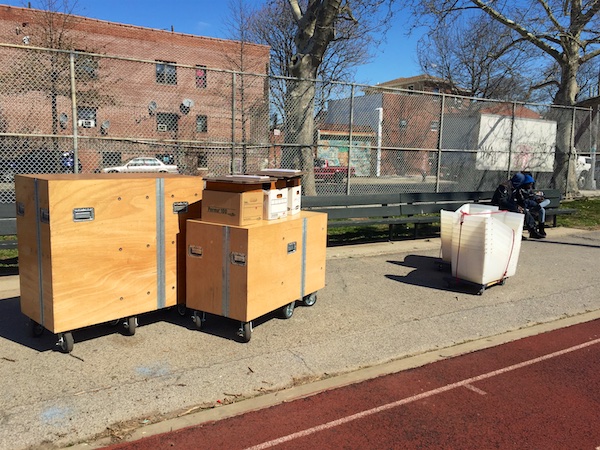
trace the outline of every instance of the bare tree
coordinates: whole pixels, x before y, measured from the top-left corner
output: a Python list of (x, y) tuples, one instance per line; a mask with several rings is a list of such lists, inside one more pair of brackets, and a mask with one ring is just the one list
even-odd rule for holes
[[(435, 23), (440, 23), (454, 14), (469, 14), (471, 10), (481, 11), (497, 22), (517, 35), (519, 41), (526, 42), (536, 48), (547, 58), (553, 61), (557, 68), (556, 77), (545, 80), (545, 86), (555, 86), (553, 101), (554, 105), (571, 106), (575, 105), (579, 91), (578, 77), (581, 67), (600, 54), (600, 0), (536, 0), (518, 1), (452, 0), (415, 0), (413, 3), (419, 15), (425, 14), (435, 19)], [(560, 188), (565, 187), (567, 192), (577, 191), (574, 174), (574, 154), (571, 150), (570, 119), (564, 114), (557, 114), (557, 143), (553, 184)], [(568, 185), (564, 185), (564, 180), (569, 180)]]
[[(268, 104), (264, 97), (258, 98), (249, 97), (248, 93), (251, 87), (259, 83), (266, 83), (265, 79), (253, 74), (253, 72), (261, 72), (265, 67), (257, 67), (248, 56), (246, 49), (247, 44), (255, 42), (252, 35), (250, 25), (255, 11), (242, 0), (229, 0), (228, 4), (230, 15), (226, 23), (230, 37), (238, 41), (240, 50), (234, 55), (227, 55), (227, 59), (236, 73), (234, 78), (237, 100), (235, 109), (241, 113), (235, 119), (241, 123), (242, 157), (242, 171), (246, 172), (248, 168), (248, 143), (254, 138), (267, 135), (268, 113)], [(252, 131), (253, 123), (264, 129), (263, 133)]]
[(460, 18), (449, 24), (440, 24), (430, 33), (422, 36), (417, 49), (420, 66), (425, 73), (447, 80), (467, 92), (469, 96), (477, 97), (526, 101), (531, 100), (534, 92), (534, 80), (537, 78), (529, 66), (533, 55), (521, 45), (515, 44), (511, 31), (484, 15), (480, 14), (470, 18)]
[[(58, 98), (63, 97), (70, 99), (73, 93), (72, 71), (76, 82), (76, 96), (80, 106), (107, 104), (114, 104), (114, 99), (103, 93), (101, 82), (98, 78), (98, 60), (92, 55), (93, 51), (76, 47), (73, 30), (76, 28), (78, 17), (72, 14), (76, 3), (68, 0), (44, 0), (39, 2), (40, 12), (36, 14), (36, 21), (28, 25), (24, 43), (33, 48), (20, 51), (17, 57), (6, 64), (0, 76), (5, 92), (12, 94), (25, 94), (29, 92), (41, 92), (49, 99), (51, 119), (51, 134), (58, 135), (62, 125), (58, 110)], [(54, 139), (54, 148), (58, 149), (58, 142)]]
[(315, 195), (313, 158), (315, 138), (315, 117), (329, 96), (326, 89), (335, 88), (333, 83), (317, 92), (316, 80), (322, 77), (330, 82), (343, 80), (353, 74), (353, 66), (363, 63), (368, 59), (368, 49), (376, 31), (384, 31), (389, 24), (391, 9), (385, 10), (385, 4), (390, 8), (393, 0), (337, 0), (326, 2), (311, 0), (283, 0), (271, 2), (254, 22), (253, 29), (261, 38), (257, 40), (272, 46), (272, 73), (291, 78), (287, 79), (280, 85), (281, 113), (284, 123), (284, 131), (288, 155), (294, 155), (294, 166), (304, 171), (303, 190), (308, 195)]
[[(291, 9), (287, 0), (276, 0), (266, 4), (261, 8), (249, 15), (247, 24), (250, 38), (253, 42), (269, 45), (271, 49), (270, 68), (270, 73), (277, 77), (293, 77), (291, 69), (292, 59), (296, 51), (294, 43), (297, 29)], [(325, 51), (322, 62), (317, 69), (316, 77), (319, 81), (316, 86), (315, 115), (326, 108), (326, 102), (337, 88), (336, 82), (353, 82), (357, 66), (365, 64), (371, 60), (375, 42), (371, 34), (357, 34), (354, 38), (334, 39)], [(284, 114), (284, 104), (286, 83), (281, 79), (272, 81), (271, 92), (277, 113), (281, 118)], [(350, 36), (352, 31), (344, 28), (349, 28), (349, 24), (343, 22), (335, 32), (339, 34)], [(308, 4), (306, 0), (301, 5)]]

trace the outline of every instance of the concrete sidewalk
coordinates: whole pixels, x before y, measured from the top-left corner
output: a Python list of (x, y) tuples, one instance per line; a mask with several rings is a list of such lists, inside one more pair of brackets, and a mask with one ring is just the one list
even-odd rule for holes
[(29, 336), (28, 319), (19, 312), (17, 277), (3, 277), (0, 284), (0, 375), (3, 382), (0, 418), (0, 449), (51, 448), (68, 447), (78, 449), (99, 448), (120, 439), (131, 439), (215, 419), (374, 376), (403, 369), (554, 328), (600, 317), (599, 277), (595, 263), (600, 257), (600, 233), (558, 228), (549, 230), (547, 240), (523, 242), (516, 275), (508, 279), (505, 285), (491, 287), (481, 295), (449, 288), (437, 263), (440, 251), (440, 239), (395, 242), (328, 249), (327, 284), (313, 307), (298, 307), (289, 321), (270, 315), (256, 321), (252, 339), (247, 345), (235, 341), (236, 323), (220, 317), (209, 317), (203, 332), (196, 330), (189, 316), (182, 317), (173, 309), (142, 315), (135, 336), (124, 336), (108, 326), (101, 325), (74, 332), (75, 348), (68, 356), (55, 350), (56, 337), (47, 333), (36, 339)]

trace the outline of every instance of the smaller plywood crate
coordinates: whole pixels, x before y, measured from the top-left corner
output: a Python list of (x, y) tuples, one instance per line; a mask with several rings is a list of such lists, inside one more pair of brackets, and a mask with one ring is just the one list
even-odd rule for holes
[(51, 174), (47, 175), (19, 175), (15, 177), (21, 302), (21, 309), (24, 314), (53, 333), (59, 333), (181, 304), (185, 302), (185, 227), (187, 218), (199, 217), (203, 187), (202, 178), (170, 174)]
[(221, 225), (197, 220), (189, 220), (187, 227), (187, 260), (186, 265), (187, 279), (186, 306), (192, 309), (231, 318), (243, 322), (248, 322), (276, 309), (315, 292), (324, 287), (325, 277), (327, 214), (302, 211), (298, 216), (277, 221), (264, 221), (259, 224), (243, 227)]

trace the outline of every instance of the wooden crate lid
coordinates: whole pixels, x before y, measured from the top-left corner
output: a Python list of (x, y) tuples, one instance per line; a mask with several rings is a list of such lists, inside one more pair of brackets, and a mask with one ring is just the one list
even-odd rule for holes
[(281, 180), (285, 180), (285, 185), (283, 186), (278, 185), (278, 187), (286, 187), (299, 186), (301, 181), (301, 177), (305, 173), (300, 170), (290, 169), (266, 169), (256, 172), (257, 175), (265, 175), (275, 177)]
[(254, 190), (271, 189), (276, 187), (277, 178), (264, 175), (226, 175), (224, 176), (206, 178), (206, 190), (212, 190), (230, 192), (245, 192)]

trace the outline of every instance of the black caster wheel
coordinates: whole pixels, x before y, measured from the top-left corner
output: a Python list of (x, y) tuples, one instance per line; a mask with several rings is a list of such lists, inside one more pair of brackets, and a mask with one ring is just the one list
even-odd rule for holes
[(241, 342), (246, 343), (250, 341), (252, 333), (252, 322), (242, 322), (238, 331), (238, 335), (241, 341)]
[(178, 304), (177, 307), (177, 311), (180, 316), (185, 317), (187, 314), (187, 307), (183, 304)]
[(136, 329), (138, 324), (137, 321), (137, 317), (130, 317), (126, 319), (125, 319), (123, 323), (123, 334), (128, 335), (126, 336), (131, 336), (135, 335)]
[(194, 311), (192, 315), (192, 320), (198, 330), (201, 330), (206, 319), (205, 317), (205, 313), (203, 312), (198, 311)]
[(39, 337), (43, 334), (44, 330), (44, 327), (35, 321), (31, 319), (30, 320), (30, 327), (31, 333), (33, 337)]
[(309, 307), (314, 305), (316, 303), (317, 299), (317, 294), (315, 293), (311, 293), (310, 295), (304, 296), (302, 301), (304, 305), (305, 306)]
[(71, 353), (73, 349), (74, 345), (74, 339), (71, 332), (66, 332), (64, 333), (60, 333), (59, 336), (58, 345), (62, 352), (65, 353)]
[(292, 302), (284, 306), (280, 309), (280, 314), (282, 319), (288, 319), (292, 317), (294, 311), (295, 305), (295, 301)]

